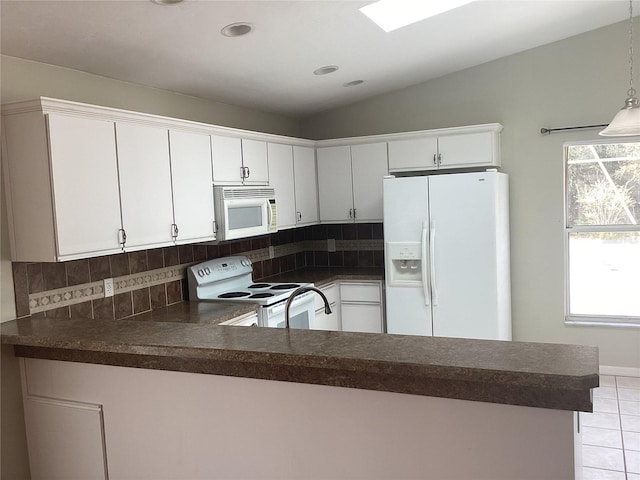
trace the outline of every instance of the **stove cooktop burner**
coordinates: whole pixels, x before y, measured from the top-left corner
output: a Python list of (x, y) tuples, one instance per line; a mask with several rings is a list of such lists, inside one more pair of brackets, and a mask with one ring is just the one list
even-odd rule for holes
[(218, 298), (235, 298), (246, 297), (250, 295), (248, 292), (227, 292), (229, 293), (224, 293), (219, 295)]
[(256, 283), (251, 285), (247, 288), (251, 289), (255, 289), (266, 288), (270, 287), (270, 284), (266, 283)]
[(272, 293), (264, 292), (262, 293), (258, 293), (254, 294), (247, 298), (265, 298), (272, 297), (275, 295)]
[(298, 288), (301, 285), (297, 284), (279, 284), (281, 285), (276, 285), (271, 287), (271, 290), (285, 290)]

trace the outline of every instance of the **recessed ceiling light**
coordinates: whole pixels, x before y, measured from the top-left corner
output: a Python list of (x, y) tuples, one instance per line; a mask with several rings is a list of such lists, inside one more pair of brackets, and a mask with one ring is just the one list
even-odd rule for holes
[(427, 18), (432, 17), (475, 1), (476, 0), (432, 0), (428, 1), (422, 0), (380, 0), (359, 9), (367, 16), (385, 31), (389, 32)]
[(245, 35), (251, 32), (253, 28), (250, 23), (242, 22), (236, 22), (238, 23), (233, 23), (226, 26), (221, 29), (222, 35), (229, 37), (237, 37)]
[(340, 67), (334, 65), (330, 65), (328, 66), (324, 66), (314, 70), (313, 74), (316, 75), (324, 75), (332, 73), (338, 70), (339, 68)]
[(354, 80), (343, 84), (344, 87), (348, 87), (360, 85), (361, 84), (365, 82), (362, 80)]
[(158, 5), (167, 6), (175, 5), (183, 2), (185, 0), (149, 0), (153, 3)]

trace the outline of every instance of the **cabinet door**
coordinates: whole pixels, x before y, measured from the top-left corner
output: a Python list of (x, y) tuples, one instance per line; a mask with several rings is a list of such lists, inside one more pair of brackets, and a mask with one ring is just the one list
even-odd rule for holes
[(310, 328), (316, 330), (321, 330), (340, 331), (339, 315), (338, 308), (337, 304), (332, 304), (331, 306), (332, 314), (326, 314), (323, 308), (315, 312), (315, 316), (313, 324), (314, 325)]
[(490, 165), (495, 165), (494, 144), (493, 139), (496, 134), (492, 132), (481, 132), (483, 133), (464, 134), (444, 136), (438, 138), (438, 148), (441, 158), (440, 168)]
[(317, 152), (320, 220), (326, 223), (339, 222), (352, 222), (353, 203), (350, 146), (345, 146), (319, 148)]
[(360, 332), (382, 333), (382, 313), (380, 304), (350, 304), (342, 302), (341, 307), (342, 331)]
[(315, 295), (315, 317), (311, 329), (320, 330), (327, 330), (340, 331), (339, 305), (338, 300), (338, 288), (336, 284), (330, 284), (321, 288), (321, 290), (325, 295), (329, 303), (332, 312), (326, 315), (324, 302), (319, 295)]
[(352, 172), (353, 182), (354, 216), (357, 222), (381, 222), (383, 218), (383, 208), (382, 183), (384, 176), (388, 174), (387, 161), (387, 144), (384, 142), (371, 144), (355, 145), (351, 147)]
[(276, 144), (268, 143), (268, 150), (269, 185), (275, 189), (277, 210), (277, 225), (278, 229), (282, 229), (295, 227), (296, 223), (296, 215), (294, 183), (294, 174), (293, 151), (291, 145)]
[(184, 243), (211, 240), (215, 239), (213, 224), (214, 214), (212, 179), (211, 147), (209, 135), (177, 131), (170, 131), (169, 136), (170, 145), (171, 173), (173, 196), (174, 219), (177, 229), (176, 243)]
[(316, 169), (315, 150), (310, 147), (293, 146), (295, 197), (297, 224), (300, 226), (318, 223), (319, 219), (318, 212), (318, 186)]
[(25, 400), (25, 420), (32, 480), (77, 479), (108, 479), (107, 467), (104, 425), (101, 405), (74, 402), (49, 398), (28, 396)]
[(215, 184), (230, 184), (239, 185), (242, 181), (242, 147), (240, 138), (228, 137), (213, 135), (211, 138), (213, 178)]
[(120, 205), (114, 124), (107, 121), (58, 115), (51, 114), (48, 118), (52, 178), (58, 251), (58, 259), (64, 261), (65, 257), (82, 256), (88, 257), (95, 253), (114, 253), (120, 250), (118, 232), (121, 227)]
[(415, 138), (403, 140), (395, 140), (389, 142), (389, 172), (416, 171), (432, 170), (438, 168), (433, 156), (437, 154), (437, 137), (431, 137)]
[(243, 184), (250, 184), (267, 185), (269, 181), (267, 146), (266, 142), (253, 140), (242, 139), (242, 162), (246, 172)]
[(127, 238), (125, 246), (127, 250), (173, 244), (172, 234), (173, 212), (168, 137), (168, 130), (143, 125), (116, 123), (118, 158), (123, 226), (126, 232)]

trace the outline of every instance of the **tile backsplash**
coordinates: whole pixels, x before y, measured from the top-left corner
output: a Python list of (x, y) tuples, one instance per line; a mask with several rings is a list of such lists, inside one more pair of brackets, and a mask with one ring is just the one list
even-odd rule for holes
[[(57, 263), (31, 263), (13, 262), (13, 270), (17, 316), (76, 317), (102, 319), (124, 318), (187, 300), (186, 268), (195, 263), (228, 255), (243, 254), (252, 259), (254, 267), (253, 279), (257, 280), (307, 266), (324, 267), (383, 267), (383, 236), (382, 223), (318, 225), (281, 231), (274, 234), (212, 245), (200, 244), (177, 246)], [(114, 278), (114, 297), (104, 298), (103, 281), (107, 278)], [(328, 239), (335, 240), (335, 252), (328, 252)], [(268, 247), (273, 247), (271, 259)]]

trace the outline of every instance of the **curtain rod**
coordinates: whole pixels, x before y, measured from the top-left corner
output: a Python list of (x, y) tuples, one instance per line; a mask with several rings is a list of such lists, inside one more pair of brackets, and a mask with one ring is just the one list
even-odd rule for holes
[(588, 129), (603, 128), (608, 126), (608, 124), (601, 124), (599, 125), (593, 125), (577, 126), (557, 128), (541, 128), (540, 133), (543, 134), (550, 134), (557, 131), (575, 130), (582, 129)]

